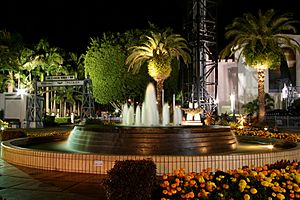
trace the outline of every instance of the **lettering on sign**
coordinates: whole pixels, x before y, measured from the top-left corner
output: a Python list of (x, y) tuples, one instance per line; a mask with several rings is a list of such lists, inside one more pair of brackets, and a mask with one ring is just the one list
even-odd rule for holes
[(62, 80), (75, 80), (75, 76), (73, 75), (65, 75), (63, 76), (47, 76), (46, 75), (45, 80), (49, 81)]
[(71, 81), (71, 80), (69, 81), (51, 81), (37, 82), (37, 86), (40, 87), (48, 87), (63, 86), (74, 86), (78, 85), (76, 86), (84, 85), (84, 81), (82, 80), (77, 80)]
[(95, 166), (103, 166), (103, 161), (101, 160), (95, 160), (94, 163)]

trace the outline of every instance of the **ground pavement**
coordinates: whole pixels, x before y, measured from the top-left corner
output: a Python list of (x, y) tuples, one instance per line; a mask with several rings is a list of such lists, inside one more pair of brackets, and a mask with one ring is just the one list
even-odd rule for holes
[(68, 173), (58, 172), (27, 168), (11, 165), (0, 158), (0, 200), (4, 199), (7, 200), (97, 200), (105, 200), (105, 193), (103, 188), (100, 183), (105, 176), (103, 175), (88, 174)]

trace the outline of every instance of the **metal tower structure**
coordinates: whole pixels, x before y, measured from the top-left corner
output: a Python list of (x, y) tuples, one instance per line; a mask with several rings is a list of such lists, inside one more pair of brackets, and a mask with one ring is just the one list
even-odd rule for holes
[(216, 27), (217, 5), (216, 0), (191, 0), (189, 7), (187, 18), (187, 22), (184, 26), (184, 30), (187, 40), (192, 51), (191, 55), (192, 57), (192, 61), (188, 68), (183, 81), (185, 85), (184, 91), (186, 91), (185, 97), (185, 101), (194, 103), (196, 102), (206, 111), (214, 111), (216, 107), (218, 71), (218, 63), (217, 40)]
[(92, 81), (89, 76), (84, 80), (83, 91), (83, 98), (81, 110), (81, 120), (88, 118), (94, 117), (95, 115), (95, 108), (93, 96), (93, 92)]

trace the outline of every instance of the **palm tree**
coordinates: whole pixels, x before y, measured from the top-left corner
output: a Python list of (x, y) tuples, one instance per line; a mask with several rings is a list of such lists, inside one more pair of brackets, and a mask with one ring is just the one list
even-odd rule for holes
[(300, 47), (297, 41), (284, 33), (295, 33), (296, 29), (293, 25), (294, 21), (290, 13), (278, 14), (272, 8), (263, 14), (260, 10), (257, 17), (249, 13), (244, 14), (243, 17), (239, 17), (234, 19), (232, 24), (228, 25), (226, 28), (225, 39), (233, 39), (221, 52), (221, 57), (231, 56), (236, 53), (239, 54), (238, 58), (243, 57), (246, 65), (256, 68), (258, 76), (258, 96), (259, 106), (258, 121), (260, 124), (264, 122), (265, 118), (264, 82), (265, 70), (269, 68), (272, 69), (279, 67), (283, 54), (282, 47), (288, 47), (299, 51)]
[(158, 107), (161, 114), (162, 105), (161, 104), (162, 93), (164, 82), (171, 74), (172, 68), (171, 64), (173, 59), (178, 59), (182, 58), (185, 64), (189, 63), (191, 59), (189, 54), (190, 50), (185, 39), (181, 35), (177, 34), (173, 34), (170, 29), (168, 29), (162, 33), (155, 32), (151, 32), (151, 36), (147, 35), (145, 37), (145, 42), (138, 46), (133, 46), (128, 49), (133, 51), (131, 53), (127, 58), (125, 63), (130, 65), (129, 66), (128, 70), (132, 70), (134, 74), (138, 72), (143, 63), (148, 62), (148, 72), (151, 77), (156, 81)]
[(19, 68), (19, 56), (22, 50), (24, 45), (23, 44), (21, 35), (17, 33), (11, 33), (5, 30), (0, 30), (0, 71), (2, 74), (5, 82), (7, 83), (8, 87), (8, 92), (13, 92), (14, 86), (14, 74), (19, 71), (18, 66)]

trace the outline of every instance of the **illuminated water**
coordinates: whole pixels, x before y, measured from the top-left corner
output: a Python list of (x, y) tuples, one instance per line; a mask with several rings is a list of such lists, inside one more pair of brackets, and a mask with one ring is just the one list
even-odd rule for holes
[[(236, 148), (235, 152), (225, 153), (223, 154), (231, 154), (258, 153), (262, 153), (279, 151), (282, 149), (278, 148), (271, 148), (270, 143), (260, 143), (262, 142), (255, 143), (251, 143), (239, 142), (237, 145), (237, 150)], [(77, 151), (73, 149), (69, 148), (67, 141), (68, 140), (63, 140), (65, 141), (54, 142), (41, 144), (35, 145), (30, 146), (30, 148), (35, 149), (50, 151), (66, 152), (73, 153), (88, 153), (90, 152)]]
[[(170, 119), (170, 107), (167, 103), (163, 105), (162, 120), (162, 124), (159, 123), (159, 114), (156, 99), (156, 94), (154, 85), (151, 83), (149, 83), (146, 90), (144, 102), (142, 104), (142, 108), (138, 105), (135, 112), (134, 111), (134, 106), (132, 105), (128, 105), (126, 102), (123, 106), (122, 113), (122, 125), (129, 126), (167, 126), (171, 125)], [(181, 124), (182, 116), (182, 112), (180, 108), (174, 106), (175, 108), (173, 116), (173, 123), (172, 125), (177, 126)]]

